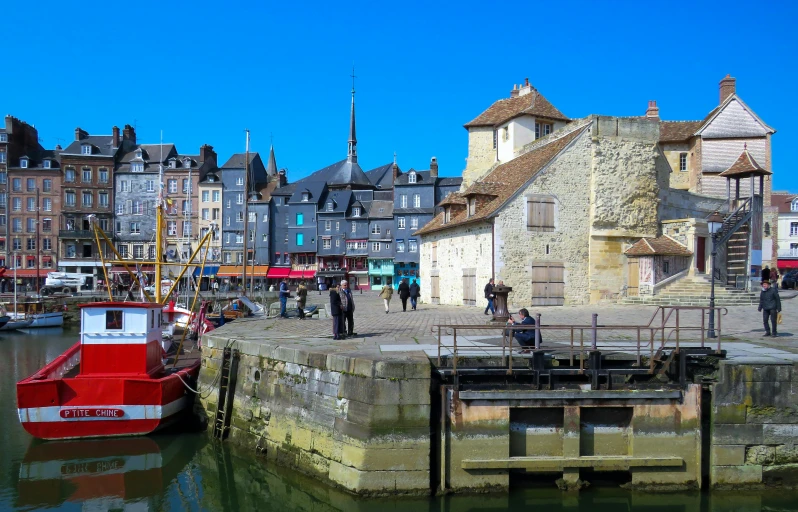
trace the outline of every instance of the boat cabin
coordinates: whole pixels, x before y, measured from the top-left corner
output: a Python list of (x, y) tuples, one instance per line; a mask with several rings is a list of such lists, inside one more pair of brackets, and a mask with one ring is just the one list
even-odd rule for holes
[(163, 370), (162, 330), (161, 325), (162, 310), (160, 304), (154, 303), (111, 302), (85, 304), (81, 306), (81, 342), (80, 377), (121, 376), (151, 378), (159, 377)]

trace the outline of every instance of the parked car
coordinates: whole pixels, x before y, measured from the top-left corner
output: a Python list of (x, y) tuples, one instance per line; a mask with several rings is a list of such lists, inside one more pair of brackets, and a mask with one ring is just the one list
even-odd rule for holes
[(783, 275), (781, 281), (781, 285), (783, 289), (795, 289), (798, 285), (798, 269), (794, 269), (787, 272)]

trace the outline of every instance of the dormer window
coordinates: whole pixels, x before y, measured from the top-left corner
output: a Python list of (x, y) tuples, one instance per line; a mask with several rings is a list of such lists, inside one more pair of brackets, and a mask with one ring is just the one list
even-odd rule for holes
[(8, 138), (7, 133), (0, 133), (0, 142), (8, 142)]
[(144, 170), (144, 163), (140, 162), (133, 162), (135, 163), (131, 163), (131, 171), (134, 172), (143, 172)]
[(414, 172), (410, 172), (408, 175), (408, 183), (415, 184), (416, 182), (416, 173)]
[(169, 162), (169, 168), (175, 169), (176, 167), (177, 162), (173, 159), (172, 158)]
[(50, 169), (51, 167), (51, 160), (47, 159), (46, 158), (43, 162), (43, 167), (46, 169)]
[(136, 158), (141, 159), (142, 157), (142, 152), (140, 149), (136, 151)]
[(301, 197), (302, 202), (308, 202), (309, 200), (309, 192), (302, 192), (302, 199)]
[(88, 144), (85, 144), (81, 145), (81, 154), (86, 155), (91, 155), (92, 153), (92, 146)]
[(187, 158), (183, 160), (183, 166), (186, 168), (191, 168), (191, 160)]
[(327, 203), (327, 211), (333, 211), (334, 209), (334, 203), (331, 201)]
[(352, 216), (355, 217), (359, 217), (361, 212), (360, 207), (353, 207), (352, 210)]
[(24, 157), (20, 159), (20, 168), (28, 168), (29, 164), (29, 162), (28, 158), (24, 158)]
[(796, 212), (798, 212), (798, 197), (791, 202), (791, 211)]
[(472, 197), (468, 199), (468, 217), (472, 216), (476, 214), (476, 197)]
[(449, 223), (451, 220), (451, 209), (449, 206), (445, 206), (447, 207), (444, 207), (444, 223)]

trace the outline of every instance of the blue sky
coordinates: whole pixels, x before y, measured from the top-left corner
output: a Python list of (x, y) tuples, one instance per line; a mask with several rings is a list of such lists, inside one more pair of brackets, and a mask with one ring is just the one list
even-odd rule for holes
[(244, 147), (244, 128), (251, 129), (253, 150), (267, 154), (272, 133), (278, 162), (293, 181), (346, 156), (352, 63), (356, 66), (359, 158), (366, 170), (391, 161), (395, 150), (401, 168), (428, 168), (430, 156), (437, 156), (443, 175), (459, 175), (466, 164), (467, 134), (462, 126), (526, 78), (567, 116), (580, 117), (592, 113), (624, 116), (644, 114), (648, 100), (657, 99), (663, 120), (701, 119), (718, 103), (718, 81), (728, 73), (737, 78), (737, 92), (776, 132), (773, 141), (775, 188), (796, 190), (798, 71), (795, 64), (798, 37), (793, 25), (798, 11), (794, 2), (698, 2), (671, 8), (662, 2), (395, 2), (168, 2), (43, 2), (8, 1), (3, 10), (4, 62), (0, 76), (0, 98), (5, 111), (36, 125), (45, 148), (71, 141), (76, 125), (96, 134), (108, 134), (114, 125), (136, 124), (139, 142), (158, 143), (160, 131), (184, 153), (196, 153), (201, 143), (213, 144), (222, 161)]

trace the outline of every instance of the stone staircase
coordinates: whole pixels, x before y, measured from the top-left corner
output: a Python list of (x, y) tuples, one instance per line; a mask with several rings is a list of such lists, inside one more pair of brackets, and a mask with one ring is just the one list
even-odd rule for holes
[[(625, 297), (619, 301), (619, 304), (684, 306), (709, 306), (711, 283), (708, 276), (698, 275), (693, 277), (684, 277), (664, 287), (658, 294), (651, 297)], [(759, 300), (758, 294), (724, 286), (716, 280), (715, 287), (715, 302), (717, 306), (757, 305)]]

